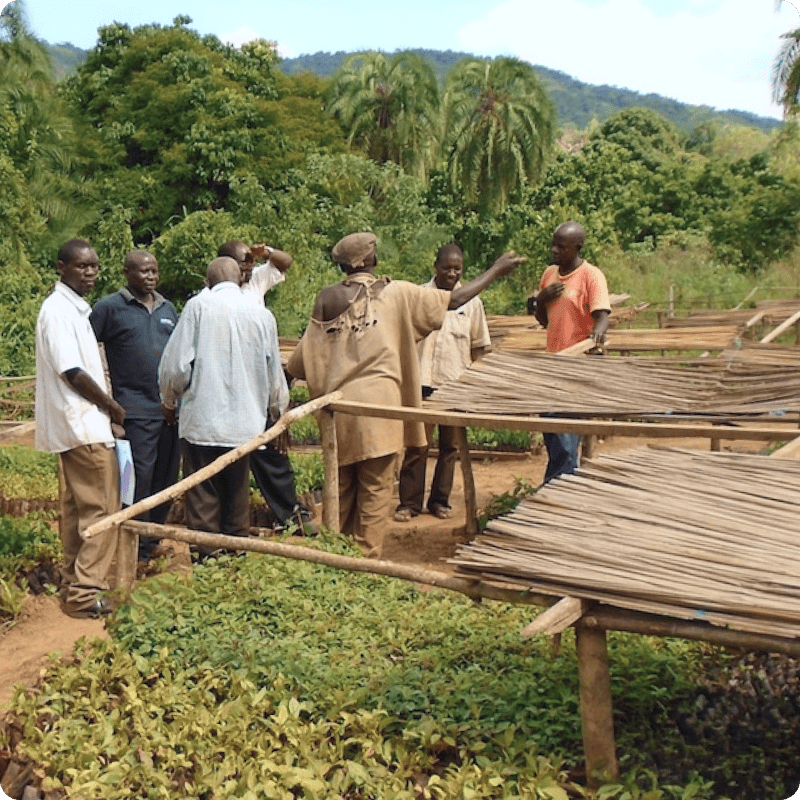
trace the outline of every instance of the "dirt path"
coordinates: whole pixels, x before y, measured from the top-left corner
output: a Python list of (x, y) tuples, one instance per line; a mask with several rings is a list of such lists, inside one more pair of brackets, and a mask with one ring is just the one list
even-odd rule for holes
[[(0, 632), (0, 714), (10, 699), (17, 684), (29, 685), (36, 680), (51, 654), (60, 653), (64, 656), (71, 654), (75, 643), (81, 637), (105, 637), (104, 622), (99, 620), (74, 620), (62, 614), (56, 596), (30, 597), (22, 614), (14, 625)], [(391, 522), (385, 546), (385, 559), (401, 563), (411, 563), (432, 569), (447, 570), (446, 559), (453, 555), (458, 544), (465, 541), (463, 510), (463, 488), (460, 472), (457, 468), (452, 500), (456, 514), (452, 520), (439, 520), (425, 513), (407, 523)], [(545, 454), (537, 453), (494, 461), (473, 459), (473, 467), (480, 508), (492, 497), (513, 490), (517, 478), (526, 478), (534, 487), (541, 482), (545, 465)], [(598, 455), (644, 445), (644, 440), (612, 439), (599, 444)], [(704, 440), (685, 440), (665, 442), (661, 444), (685, 448), (708, 449), (708, 442)], [(744, 445), (744, 449), (752, 450), (753, 446)]]

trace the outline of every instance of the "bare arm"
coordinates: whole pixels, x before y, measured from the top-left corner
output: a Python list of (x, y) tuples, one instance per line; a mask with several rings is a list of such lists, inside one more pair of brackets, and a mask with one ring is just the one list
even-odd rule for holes
[(528, 259), (523, 256), (517, 256), (513, 251), (509, 251), (498, 258), (490, 268), (476, 278), (452, 291), (448, 308), (452, 310), (460, 307), (484, 290), (496, 280), (510, 274), (520, 264)]
[(597, 343), (601, 343), (605, 341), (605, 335), (610, 323), (610, 312), (606, 310), (597, 310), (592, 312), (592, 316), (595, 322), (594, 328), (591, 336)]
[(251, 245), (251, 251), (255, 259), (258, 260), (268, 257), (269, 262), (281, 272), (285, 273), (291, 265), (293, 261), (293, 257), (284, 251), (270, 247), (263, 243)]
[(125, 410), (113, 397), (103, 390), (89, 374), (81, 369), (74, 371), (65, 372), (62, 376), (83, 398), (109, 413), (112, 423), (112, 428), (117, 425), (119, 430), (114, 430), (115, 436), (125, 435), (122, 429), (126, 414)]

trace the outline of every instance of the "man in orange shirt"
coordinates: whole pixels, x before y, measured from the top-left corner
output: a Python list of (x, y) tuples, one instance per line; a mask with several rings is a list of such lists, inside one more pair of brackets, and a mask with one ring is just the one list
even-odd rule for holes
[[(604, 343), (610, 315), (610, 305), (606, 280), (602, 271), (582, 258), (580, 252), (585, 240), (585, 230), (579, 223), (570, 221), (559, 226), (554, 233), (551, 248), (552, 263), (545, 271), (540, 282), (540, 290), (536, 300), (535, 317), (547, 330), (547, 352), (558, 352), (568, 348), (587, 338), (591, 338), (598, 347)], [(545, 483), (560, 475), (574, 472), (578, 466), (579, 434), (554, 434), (544, 433), (544, 439), (548, 454), (548, 463), (545, 475)]]

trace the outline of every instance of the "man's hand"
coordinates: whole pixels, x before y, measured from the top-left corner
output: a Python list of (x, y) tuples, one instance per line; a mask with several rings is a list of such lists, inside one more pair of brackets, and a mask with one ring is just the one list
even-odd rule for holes
[(499, 257), (493, 264), (491, 269), (499, 274), (499, 277), (503, 277), (509, 274), (515, 270), (517, 266), (527, 261), (527, 257), (523, 256), (517, 256), (514, 251), (508, 251)]
[(554, 281), (539, 292), (537, 303), (546, 305), (562, 295), (565, 289), (565, 284), (560, 281)]
[(289, 449), (290, 441), (290, 435), (288, 429), (281, 432), (275, 439), (270, 442), (270, 444), (274, 449), (283, 454), (287, 454)]
[(111, 399), (109, 404), (108, 409), (112, 422), (121, 427), (124, 423), (126, 415), (125, 409), (115, 400)]
[(168, 425), (177, 425), (177, 407), (168, 407), (162, 403), (161, 406), (162, 417)]
[(126, 435), (124, 428), (120, 425), (112, 421), (111, 426), (112, 433), (115, 439), (124, 439)]
[(250, 249), (254, 259), (259, 262), (264, 260), (267, 253), (268, 247), (264, 242), (250, 245)]

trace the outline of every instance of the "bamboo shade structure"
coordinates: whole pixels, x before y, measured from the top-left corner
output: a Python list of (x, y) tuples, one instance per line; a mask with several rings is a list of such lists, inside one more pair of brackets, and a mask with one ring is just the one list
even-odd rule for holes
[(716, 626), (795, 639), (800, 637), (800, 560), (798, 556), (798, 521), (800, 517), (800, 462), (729, 453), (709, 453), (643, 448), (600, 458), (573, 474), (551, 482), (509, 515), (490, 522), (485, 532), (469, 544), (461, 546), (452, 560), (458, 576), (555, 597), (571, 597), (619, 608), (690, 620), (702, 620)]
[(772, 364), (740, 357), (740, 350), (732, 350), (729, 357), (682, 362), (653, 359), (615, 358), (584, 356), (572, 357), (544, 353), (494, 352), (475, 362), (460, 378), (441, 387), (423, 404), (423, 408), (527, 416), (552, 411), (599, 417), (648, 416), (659, 414), (742, 416), (800, 410), (800, 353), (782, 363)]
[[(720, 351), (731, 345), (736, 339), (739, 333), (738, 326), (730, 324), (713, 326), (657, 329), (623, 329), (615, 328), (609, 332), (606, 349), (610, 351), (632, 352), (671, 351), (704, 351), (709, 350)], [(510, 328), (506, 334), (497, 344), (504, 350), (546, 351), (546, 331), (541, 328), (535, 329), (529, 327)]]

